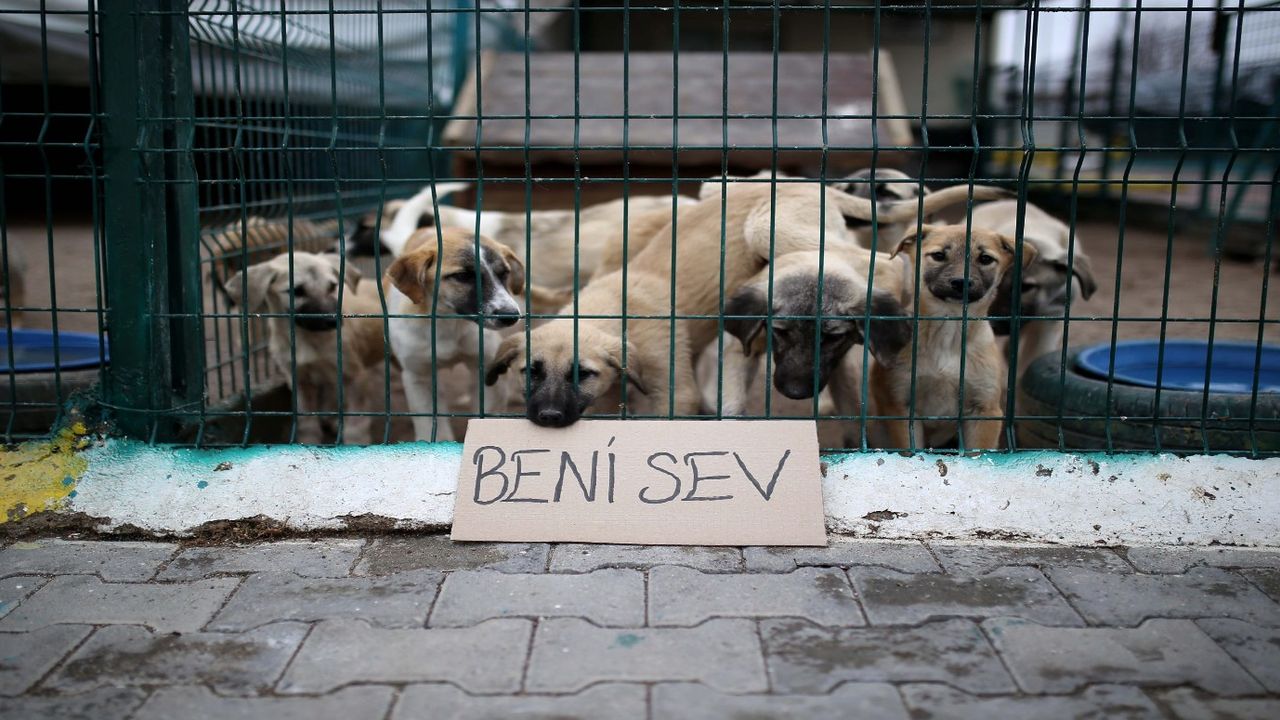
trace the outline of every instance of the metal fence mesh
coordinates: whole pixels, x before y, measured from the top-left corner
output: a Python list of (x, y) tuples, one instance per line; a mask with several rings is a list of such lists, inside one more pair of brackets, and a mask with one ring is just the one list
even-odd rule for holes
[[(823, 447), (830, 450), (1050, 448), (1063, 450), (1226, 452), (1266, 457), (1280, 451), (1280, 332), (1271, 273), (1280, 173), (1280, 5), (1273, 2), (430, 2), (149, 0), (0, 5), (0, 240), (4, 241), (7, 441), (45, 433), (65, 418), (70, 401), (101, 379), (96, 402), (124, 433), (151, 439), (213, 446), (266, 442), (392, 442), (459, 438), (471, 416), (817, 418)], [(953, 223), (961, 229), (948, 261), (964, 268), (953, 280), (963, 297), (939, 312), (931, 283), (941, 276), (920, 225)], [(1003, 292), (969, 296), (986, 278), (985, 230), (997, 230), (1013, 241)], [(546, 339), (563, 326), (569, 355), (561, 388), (570, 406), (550, 408)], [(421, 266), (401, 263), (428, 292), (421, 303), (409, 303), (391, 265), (434, 248), (435, 259)], [(1134, 384), (1127, 376), (1134, 341), (1151, 342), (1155, 387)], [(513, 293), (524, 319), (498, 328), (489, 296)], [(457, 257), (504, 258), (490, 262), (522, 278), (488, 276), (490, 260), (449, 265)], [(1210, 375), (1204, 362), (1229, 362), (1239, 377)], [(917, 245), (890, 256), (904, 233), (918, 232)], [(1000, 209), (986, 201), (998, 187), (1011, 199)], [(474, 303), (449, 289), (470, 282)], [(45, 341), (42, 363), (23, 354)]]

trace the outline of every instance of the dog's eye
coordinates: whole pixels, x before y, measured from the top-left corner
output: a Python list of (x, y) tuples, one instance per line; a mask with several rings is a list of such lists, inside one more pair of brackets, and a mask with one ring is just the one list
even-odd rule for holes
[(946, 260), (946, 255), (945, 251), (936, 251), (928, 254), (933, 260), (941, 262)]
[(1033, 291), (1039, 288), (1039, 286), (1037, 283), (1030, 281), (1024, 281), (1021, 286), (1023, 292), (1028, 292)]
[(981, 265), (988, 265), (992, 264), (996, 261), (994, 257), (990, 255), (984, 253), (979, 255), (977, 262)]
[[(578, 372), (578, 379), (580, 383), (588, 380), (597, 376), (599, 372), (583, 367), (579, 367)], [(566, 373), (566, 381), (572, 383), (573, 381), (573, 371), (571, 370)]]
[(328, 288), (329, 292), (332, 292), (336, 290), (338, 286), (338, 282), (336, 281), (331, 281)]
[(447, 279), (458, 282), (473, 282), (475, 278), (474, 271), (465, 270), (452, 273), (447, 276)]
[(305, 297), (307, 294), (305, 286), (300, 285), (293, 287), (290, 291), (294, 297)]

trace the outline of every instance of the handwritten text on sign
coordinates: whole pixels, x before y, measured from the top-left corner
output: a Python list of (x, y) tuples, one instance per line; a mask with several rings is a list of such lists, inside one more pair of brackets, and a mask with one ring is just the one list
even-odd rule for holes
[(826, 545), (815, 424), (802, 421), (583, 421), (568, 429), (546, 429), (518, 419), (470, 420), (462, 459), (452, 533), (454, 540), (533, 541), (710, 545)]

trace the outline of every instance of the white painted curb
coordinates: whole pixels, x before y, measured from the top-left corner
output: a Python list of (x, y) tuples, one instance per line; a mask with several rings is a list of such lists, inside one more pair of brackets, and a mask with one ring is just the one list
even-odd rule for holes
[[(828, 529), (836, 533), (877, 538), (1005, 539), (1078, 545), (1223, 544), (1280, 547), (1280, 459), (1252, 460), (1222, 456), (1078, 455), (1038, 452), (970, 457), (868, 453), (827, 458), (824, 488)], [(88, 467), (59, 511), (88, 515), (102, 532), (128, 528), (160, 535), (189, 535), (211, 522), (265, 517), (295, 531), (310, 531), (377, 526), (397, 529), (444, 528), (450, 525), (461, 445), (416, 443), (364, 448), (257, 447), (233, 450), (189, 450), (109, 439), (85, 451)]]

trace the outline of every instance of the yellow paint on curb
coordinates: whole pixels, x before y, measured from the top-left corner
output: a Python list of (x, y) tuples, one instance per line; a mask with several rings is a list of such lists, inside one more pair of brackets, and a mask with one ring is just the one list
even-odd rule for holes
[(77, 453), (89, 445), (88, 431), (82, 423), (77, 422), (64, 429), (51, 440), (28, 442), (11, 451), (0, 451), (0, 507), (4, 512), (0, 517), (0, 524), (16, 521), (34, 513), (62, 509), (76, 493), (76, 483), (87, 467), (89, 462)]

